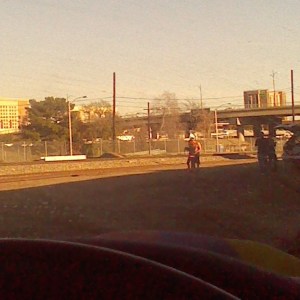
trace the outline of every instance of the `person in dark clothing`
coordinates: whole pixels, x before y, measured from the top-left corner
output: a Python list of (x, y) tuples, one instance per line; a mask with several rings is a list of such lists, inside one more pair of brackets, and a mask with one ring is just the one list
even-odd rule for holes
[(269, 144), (269, 140), (265, 137), (264, 132), (261, 132), (259, 137), (256, 139), (255, 146), (257, 147), (257, 151), (258, 163), (261, 171), (264, 172), (265, 172), (267, 160), (268, 160), (269, 152), (270, 152), (269, 149), (270, 148)]
[(276, 146), (276, 142), (273, 137), (269, 137), (268, 140), (269, 149), (268, 152), (268, 159), (271, 166), (272, 171), (276, 171), (277, 169), (277, 163)]

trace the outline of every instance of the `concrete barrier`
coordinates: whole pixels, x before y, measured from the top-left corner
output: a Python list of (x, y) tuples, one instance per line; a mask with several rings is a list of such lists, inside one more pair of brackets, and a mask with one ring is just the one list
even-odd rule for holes
[(41, 158), (42, 160), (43, 158), (46, 162), (55, 161), (67, 161), (80, 160), (84, 160), (86, 159), (86, 155), (70, 155), (66, 156), (49, 156)]

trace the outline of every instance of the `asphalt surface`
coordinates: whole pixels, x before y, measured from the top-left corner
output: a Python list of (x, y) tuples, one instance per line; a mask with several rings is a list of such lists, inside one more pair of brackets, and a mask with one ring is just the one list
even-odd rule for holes
[(294, 241), (300, 231), (299, 215), (300, 211), (299, 192), (292, 186), (286, 184), (277, 174), (260, 175), (255, 160), (247, 160), (207, 163), (203, 164), (199, 170), (187, 171), (183, 162), (179, 165), (164, 165), (111, 169), (85, 170), (0, 177), (0, 237), (57, 238), (67, 238), (95, 236), (101, 233), (131, 230), (163, 230), (198, 233), (225, 238), (247, 239), (262, 242), (284, 249), (290, 241)]

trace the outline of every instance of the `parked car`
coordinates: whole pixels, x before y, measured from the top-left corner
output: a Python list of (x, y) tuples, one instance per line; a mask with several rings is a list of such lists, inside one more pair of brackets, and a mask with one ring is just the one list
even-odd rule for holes
[(291, 133), (291, 136), (288, 140), (284, 145), (283, 150), (283, 157), (282, 155), (283, 160), (291, 162), (295, 164), (299, 167), (300, 167), (300, 124), (292, 124), (288, 125), (279, 125), (274, 129), (279, 130), (284, 130)]
[(289, 138), (293, 135), (292, 132), (291, 132), (288, 130), (281, 129), (277, 129), (276, 132), (276, 138), (279, 139), (284, 139)]

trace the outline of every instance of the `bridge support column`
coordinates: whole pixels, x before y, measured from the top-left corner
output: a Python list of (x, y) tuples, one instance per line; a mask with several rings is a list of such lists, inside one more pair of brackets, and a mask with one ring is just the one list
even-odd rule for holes
[(275, 123), (271, 123), (268, 125), (269, 135), (269, 136), (274, 137), (276, 136), (276, 132), (275, 128), (276, 124)]
[(237, 134), (239, 141), (244, 142), (245, 140), (244, 131), (244, 127), (241, 123), (238, 117), (236, 120), (237, 132)]
[(256, 122), (253, 126), (254, 137), (259, 137), (261, 130), (262, 132), (262, 127), (260, 123), (258, 122)]

